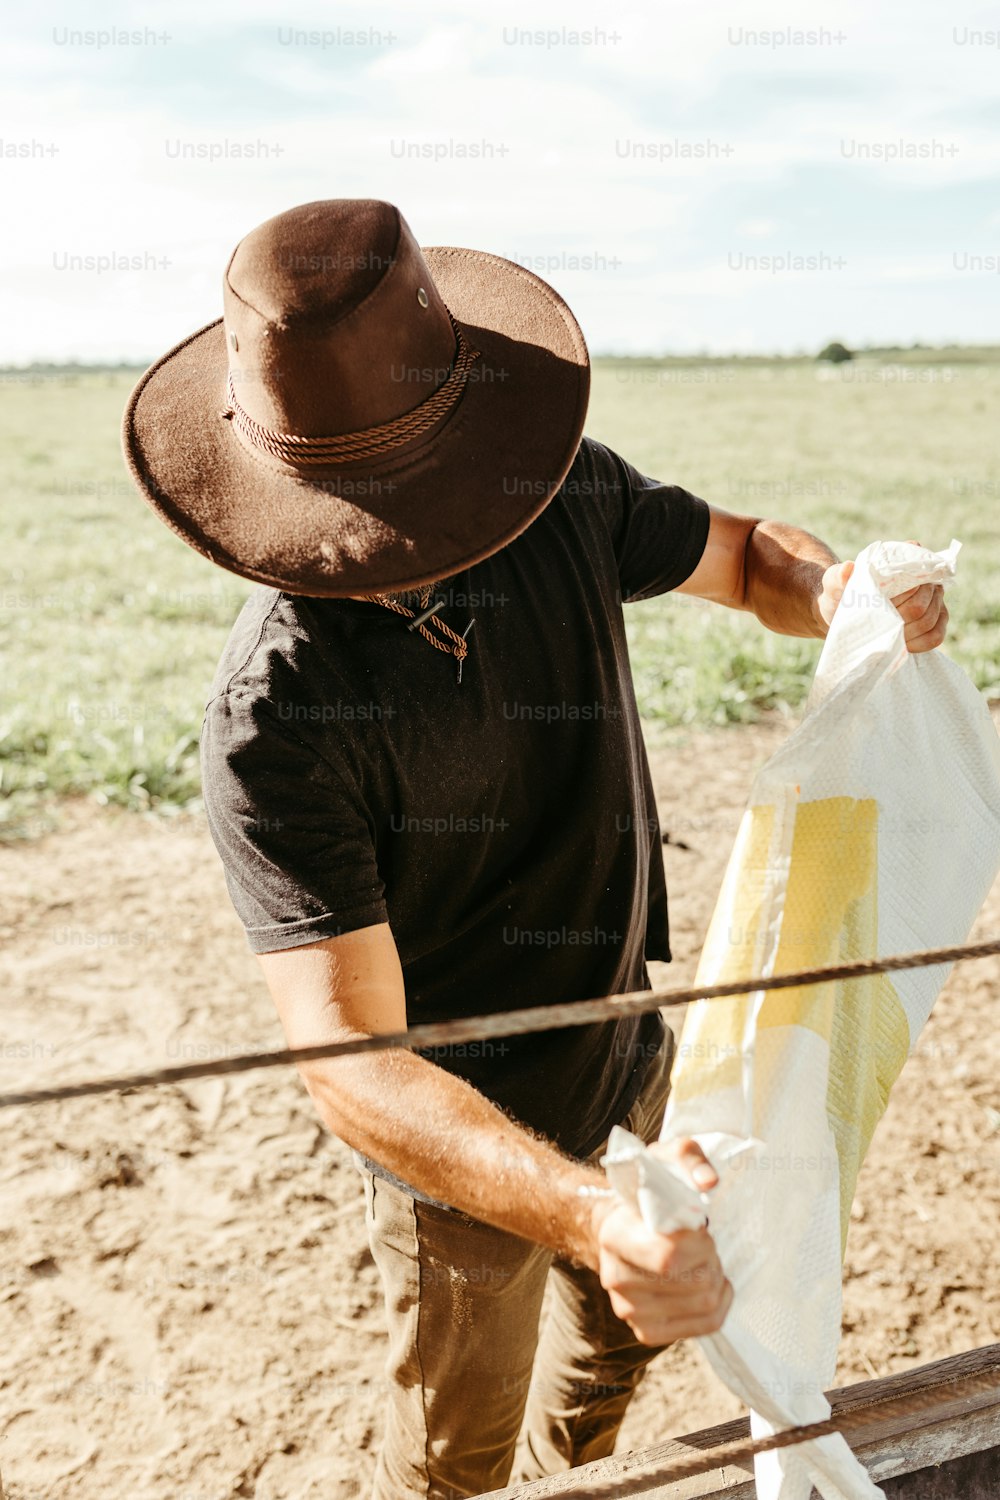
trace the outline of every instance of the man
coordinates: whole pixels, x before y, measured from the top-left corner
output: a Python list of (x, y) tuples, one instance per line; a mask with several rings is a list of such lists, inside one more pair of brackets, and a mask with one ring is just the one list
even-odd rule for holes
[[(221, 565), (264, 584), (243, 607), (219, 664), (203, 726), (204, 800), (229, 887), (293, 1047), (397, 1031), (414, 1022), (648, 988), (645, 958), (670, 959), (660, 833), (628, 666), (621, 601), (676, 589), (753, 613), (774, 631), (823, 636), (850, 573), (821, 542), (792, 526), (720, 512), (680, 488), (651, 481), (582, 433), (589, 386), (587, 351), (572, 314), (553, 290), (515, 264), (454, 247), (421, 252), (396, 208), (343, 200), (307, 205), (267, 222), (238, 245), (225, 274), (225, 318), (174, 349), (140, 381), (125, 417), (124, 447), (142, 493), (178, 534)], [(306, 1084), (326, 1125), (353, 1148), (364, 1176), (370, 1243), (383, 1279), (389, 1328), (389, 1397), (376, 1500), (470, 1496), (506, 1483), (523, 1426), (519, 1475), (530, 1478), (609, 1454), (629, 1397), (658, 1347), (720, 1328), (732, 1296), (707, 1229), (660, 1236), (600, 1190), (599, 1154), (615, 1122), (655, 1141), (667, 1096), (672, 1040), (656, 1014), (423, 1053), (380, 1051), (303, 1066)], [(922, 588), (900, 601), (912, 650), (936, 646), (947, 623), (940, 589)], [(675, 1149), (695, 1185), (711, 1189), (716, 1174), (691, 1142)], [(539, 1317), (547, 1278), (553, 1297), (539, 1338)]]

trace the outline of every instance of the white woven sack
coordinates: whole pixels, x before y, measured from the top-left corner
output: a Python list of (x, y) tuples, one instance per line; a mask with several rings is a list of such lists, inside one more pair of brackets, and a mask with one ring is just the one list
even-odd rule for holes
[[(696, 983), (708, 984), (964, 942), (1000, 866), (1000, 743), (985, 702), (963, 672), (940, 651), (913, 655), (905, 648), (902, 619), (888, 597), (925, 581), (948, 582), (960, 544), (938, 554), (911, 543), (877, 543), (862, 551), (827, 637), (802, 723), (756, 777), (704, 947)], [(949, 972), (941, 966), (693, 1004), (684, 1025), (662, 1137), (694, 1136), (720, 1173), (720, 1186), (702, 1198), (625, 1131), (613, 1132), (606, 1161), (610, 1181), (660, 1231), (704, 1221), (705, 1213), (736, 1296), (722, 1331), (697, 1342), (728, 1387), (748, 1404), (755, 1435), (829, 1416), (824, 1390), (833, 1383), (840, 1329), (842, 1254), (858, 1171), (891, 1088)], [(755, 1468), (758, 1500), (808, 1500), (814, 1484), (824, 1500), (870, 1500), (882, 1494), (842, 1437), (834, 1436), (762, 1457)]]

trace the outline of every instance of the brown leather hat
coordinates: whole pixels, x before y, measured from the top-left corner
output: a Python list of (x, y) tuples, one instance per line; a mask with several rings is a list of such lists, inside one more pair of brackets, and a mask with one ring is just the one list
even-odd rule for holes
[(136, 485), (161, 518), (189, 544), (231, 572), (295, 593), (332, 597), (408, 588), (440, 579), (495, 552), (527, 527), (561, 485), (580, 443), (589, 393), (589, 360), (582, 333), (564, 301), (540, 278), (506, 259), (464, 248), (420, 249), (398, 208), (376, 200), (330, 200), (303, 205), (263, 223), (236, 246), (224, 278), (224, 317), (179, 344), (149, 369), (133, 391), (123, 421), (123, 448)]

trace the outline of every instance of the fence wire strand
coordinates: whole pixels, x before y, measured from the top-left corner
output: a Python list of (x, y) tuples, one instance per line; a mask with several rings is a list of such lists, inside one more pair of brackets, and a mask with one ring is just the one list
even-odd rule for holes
[(210, 1077), (394, 1049), (423, 1052), (471, 1042), (526, 1035), (551, 1029), (596, 1023), (695, 1002), (871, 976), (877, 974), (941, 965), (1000, 954), (999, 937), (977, 943), (917, 951), (905, 954), (708, 985), (663, 991), (645, 990), (605, 997), (537, 1006), (415, 1025), (403, 1031), (299, 1048), (257, 1052), (152, 1070), (0, 1094), (0, 1110), (163, 1085)]

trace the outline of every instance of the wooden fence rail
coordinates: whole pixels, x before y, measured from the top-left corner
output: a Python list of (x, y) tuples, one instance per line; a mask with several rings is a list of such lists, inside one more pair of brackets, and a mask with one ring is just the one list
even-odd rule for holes
[[(890, 1500), (1000, 1500), (1000, 1344), (994, 1344), (879, 1380), (867, 1381), (828, 1393), (835, 1416), (862, 1411), (874, 1418), (877, 1406), (899, 1398), (922, 1396), (923, 1411), (907, 1415), (891, 1415), (844, 1436)], [(708, 1460), (713, 1447), (749, 1437), (749, 1420), (740, 1419), (668, 1442), (594, 1463), (558, 1476), (491, 1492), (480, 1500), (610, 1500), (625, 1490), (646, 1500), (755, 1500), (751, 1460), (710, 1468), (695, 1476), (672, 1481), (657, 1479), (657, 1471), (703, 1452)], [(978, 1377), (981, 1388), (973, 1395), (957, 1395), (953, 1384), (964, 1377)]]

